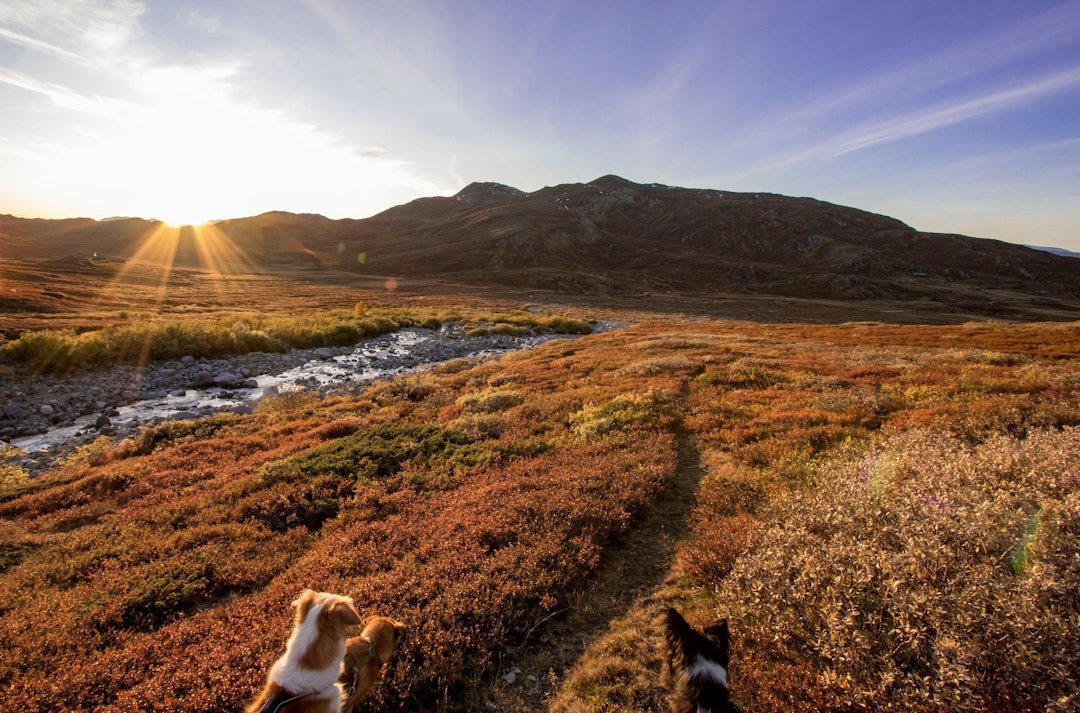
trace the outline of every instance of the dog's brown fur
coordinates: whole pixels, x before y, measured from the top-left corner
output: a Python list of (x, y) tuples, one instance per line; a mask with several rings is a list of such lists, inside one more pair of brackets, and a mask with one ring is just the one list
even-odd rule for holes
[[(359, 625), (362, 621), (350, 598), (305, 589), (292, 605), (295, 609), (294, 627), (285, 652), (272, 666), (263, 689), (255, 700), (245, 709), (245, 713), (338, 713), (340, 705), (340, 689), (335, 683), (345, 649), (346, 636), (350, 628)], [(312, 622), (308, 620), (308, 616), (314, 606), (322, 606)]]
[[(664, 624), (667, 655), (665, 659), (664, 676), (671, 692), (670, 709), (672, 713), (733, 713), (741, 710), (731, 699), (726, 680), (729, 661), (729, 636), (727, 619), (720, 619), (705, 629), (703, 633), (693, 629), (674, 608), (668, 610)], [(716, 672), (716, 666), (723, 669), (723, 684), (712, 674)]]
[(367, 620), (365, 627), (359, 636), (350, 638), (346, 641), (346, 655), (342, 665), (340, 681), (345, 694), (340, 713), (351, 713), (354, 707), (368, 695), (379, 678), (383, 667), (390, 659), (396, 647), (403, 637), (406, 629), (404, 624), (388, 617), (374, 616)]

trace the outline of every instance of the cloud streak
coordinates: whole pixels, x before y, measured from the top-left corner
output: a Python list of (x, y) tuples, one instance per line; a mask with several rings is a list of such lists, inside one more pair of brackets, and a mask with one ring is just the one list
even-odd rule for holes
[(813, 158), (832, 158), (878, 145), (897, 141), (958, 124), (988, 115), (1011, 110), (1072, 88), (1080, 84), (1080, 66), (1076, 66), (1024, 84), (963, 101), (906, 113), (890, 119), (854, 129), (794, 157), (794, 162)]
[(895, 101), (897, 97), (921, 96), (963, 80), (969, 79), (1009, 64), (1024, 61), (1034, 56), (1080, 41), (1080, 0), (1073, 0), (1032, 17), (1022, 19), (1007, 27), (939, 53), (909, 63), (898, 69), (847, 85), (840, 91), (802, 106), (788, 109), (779, 121), (788, 126), (835, 119), (837, 115), (854, 107), (874, 106)]
[(130, 114), (132, 106), (124, 101), (100, 97), (88, 97), (65, 86), (40, 80), (0, 67), (0, 83), (19, 88), (46, 97), (51, 103), (60, 108), (90, 114), (115, 121), (119, 121)]
[(40, 37), (47, 37), (51, 43), (59, 38), (72, 40), (97, 51), (115, 50), (141, 33), (140, 18), (145, 8), (142, 2), (134, 0), (5, 0), (0, 5), (0, 23), (21, 27)]
[(0, 27), (0, 38), (30, 49), (66, 59), (76, 60), (80, 59), (79, 55), (56, 45), (40, 40)]

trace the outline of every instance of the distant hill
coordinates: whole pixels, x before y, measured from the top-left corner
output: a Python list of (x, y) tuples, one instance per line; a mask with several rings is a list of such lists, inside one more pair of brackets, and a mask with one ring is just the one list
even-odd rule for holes
[[(896, 219), (808, 198), (639, 184), (611, 175), (586, 183), (560, 185), (529, 192), (494, 183), (473, 183), (452, 197), (421, 198), (365, 219), (332, 220), (318, 215), (277, 212), (218, 222), (214, 227), (230, 238), (236, 249), (257, 265), (323, 267), (375, 275), (428, 279), (585, 295), (627, 296), (673, 292), (683, 294), (735, 293), (836, 300), (937, 301), (991, 315), (1000, 297), (1020, 293), (1050, 303), (1080, 299), (1080, 260), (1001, 241), (918, 231)], [(21, 256), (54, 258), (65, 253), (84, 255), (89, 250), (123, 260), (134, 254), (141, 235), (155, 224), (134, 219), (99, 222), (85, 220), (35, 221), (0, 216), (0, 234), (18, 243)], [(194, 265), (201, 259), (189, 230), (176, 249), (177, 261)]]
[(1062, 256), (1076, 258), (1080, 258), (1080, 253), (1079, 253), (1062, 248), (1054, 247), (1028, 245), (1033, 249), (1043, 251)]

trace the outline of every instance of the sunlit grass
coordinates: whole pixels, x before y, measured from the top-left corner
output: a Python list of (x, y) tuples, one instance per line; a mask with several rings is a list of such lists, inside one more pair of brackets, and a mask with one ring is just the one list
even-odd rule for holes
[[(9, 358), (40, 372), (63, 373), (82, 366), (99, 367), (120, 363), (144, 365), (150, 361), (178, 358), (187, 355), (210, 358), (254, 352), (283, 352), (289, 349), (353, 345), (362, 340), (408, 327), (439, 328), (446, 319), (465, 319), (472, 325), (482, 324), (486, 333), (501, 333), (501, 326), (510, 326), (522, 332), (587, 333), (592, 328), (584, 321), (558, 316), (540, 316), (528, 315), (528, 319), (481, 313), (470, 315), (439, 310), (431, 312), (407, 309), (358, 309), (330, 310), (293, 316), (239, 315), (217, 318), (173, 318), (143, 319), (107, 326), (95, 331), (43, 330), (28, 332), (3, 346), (3, 352)], [(516, 320), (511, 326), (505, 319)]]
[(836, 709), (850, 706), (879, 710), (1023, 709), (1039, 699), (1039, 709), (1070, 693), (1069, 674), (1075, 659), (1080, 511), (1075, 506), (1080, 487), (1073, 464), (1080, 450), (1080, 430), (1037, 432), (1023, 440), (1000, 435), (974, 447), (929, 431), (913, 430), (868, 448), (839, 453), (815, 465), (814, 487), (776, 500), (765, 516), (776, 524), (761, 534), (719, 588), (719, 606), (739, 624), (737, 664), (732, 669), (743, 699), (758, 709)]
[[(160, 698), (179, 711), (233, 711), (257, 688), (288, 633), (291, 598), (311, 584), (353, 595), (368, 613), (390, 613), (412, 622), (408, 639), (374, 694), (374, 708), (483, 710), (482, 687), (507, 671), (509, 646), (547, 647), (543, 625), (588, 589), (612, 552), (676, 478), (679, 440), (696, 442), (703, 471), (669, 585), (701, 615), (729, 616), (733, 633), (732, 680), (736, 696), (753, 711), (833, 710), (1070, 709), (1074, 663), (1080, 657), (1077, 478), (1080, 366), (1060, 354), (1080, 349), (1080, 338), (1051, 324), (937, 331), (938, 346), (906, 346), (898, 327), (862, 328), (859, 338), (832, 327), (658, 321), (477, 362), (464, 360), (375, 386), (356, 398), (290, 394), (263, 403), (255, 414), (159, 424), (108, 450), (96, 443), (59, 470), (0, 492), (0, 695), (14, 707), (135, 711)], [(568, 710), (657, 710), (655, 628), (633, 616), (583, 667), (588, 677), (560, 692)], [(234, 316), (223, 334), (276, 335), (271, 317)], [(327, 325), (393, 316), (367, 305), (334, 313)], [(483, 329), (499, 314), (439, 313)]]

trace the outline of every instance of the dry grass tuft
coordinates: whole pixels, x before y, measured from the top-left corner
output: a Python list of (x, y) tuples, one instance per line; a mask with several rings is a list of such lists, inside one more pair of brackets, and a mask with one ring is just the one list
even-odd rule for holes
[[(733, 676), (741, 696), (756, 708), (769, 709), (768, 700), (802, 699), (805, 709), (867, 708), (877, 710), (1046, 710), (1079, 702), (1075, 662), (1080, 659), (1076, 617), (1080, 607), (1080, 499), (1080, 428), (1036, 432), (1023, 439), (998, 435), (977, 446), (933, 432), (915, 430), (889, 438), (879, 446), (820, 463), (815, 487), (775, 502), (770, 518), (774, 524), (720, 586), (720, 603), (734, 618), (736, 662)], [(777, 662), (792, 662), (805, 674), (795, 681), (786, 677)]]

